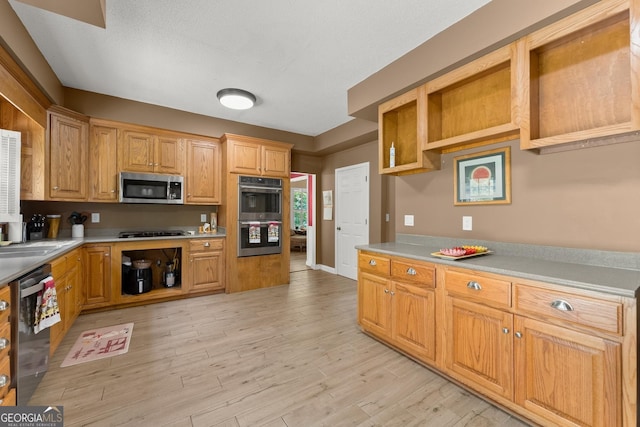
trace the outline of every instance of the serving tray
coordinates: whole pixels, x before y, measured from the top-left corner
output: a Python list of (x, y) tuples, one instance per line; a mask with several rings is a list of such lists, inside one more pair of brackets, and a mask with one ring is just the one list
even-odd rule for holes
[(484, 255), (493, 253), (493, 251), (489, 250), (482, 252), (478, 252), (473, 254), (457, 256), (446, 255), (439, 252), (440, 251), (431, 253), (432, 256), (444, 259), (455, 260), (470, 258)]

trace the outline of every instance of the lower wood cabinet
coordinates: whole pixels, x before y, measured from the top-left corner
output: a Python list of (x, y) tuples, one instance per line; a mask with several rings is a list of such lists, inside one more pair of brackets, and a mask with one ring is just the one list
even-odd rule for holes
[(112, 303), (111, 280), (111, 245), (90, 245), (83, 248), (84, 254), (84, 294), (82, 300), (82, 308), (87, 309), (107, 306)]
[(76, 249), (50, 262), (51, 263), (52, 273), (56, 286), (57, 299), (60, 313), (61, 321), (55, 324), (50, 327), (50, 354), (53, 354), (71, 326), (78, 316), (80, 312), (81, 304), (82, 262), (81, 249)]
[(189, 254), (190, 284), (188, 288), (191, 293), (208, 291), (225, 290), (225, 273), (224, 240), (220, 239), (198, 239), (189, 241)]
[(637, 306), (636, 299), (475, 271), (469, 269), (425, 263), (398, 257), (360, 251), (358, 283), (358, 320), (363, 330), (414, 358), (436, 368), (459, 383), (491, 399), (501, 406), (543, 426), (637, 426)]
[(11, 307), (11, 290), (9, 285), (0, 288), (0, 406), (15, 406), (15, 388), (12, 388), (12, 372), (15, 372), (11, 364), (16, 362), (12, 358), (12, 344), (13, 340), (11, 323), (12, 313), (17, 314), (19, 309)]

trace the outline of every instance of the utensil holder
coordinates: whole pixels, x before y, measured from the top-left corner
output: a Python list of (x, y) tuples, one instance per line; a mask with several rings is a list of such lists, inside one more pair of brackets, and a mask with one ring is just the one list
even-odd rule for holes
[(83, 238), (84, 236), (84, 225), (82, 224), (74, 224), (73, 223), (71, 232), (72, 238)]

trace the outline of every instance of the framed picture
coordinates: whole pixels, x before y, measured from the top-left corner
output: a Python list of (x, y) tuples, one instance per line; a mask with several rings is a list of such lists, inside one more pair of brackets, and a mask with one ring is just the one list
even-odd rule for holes
[(511, 204), (510, 150), (510, 146), (497, 149), (461, 156), (454, 158), (454, 205), (491, 204)]

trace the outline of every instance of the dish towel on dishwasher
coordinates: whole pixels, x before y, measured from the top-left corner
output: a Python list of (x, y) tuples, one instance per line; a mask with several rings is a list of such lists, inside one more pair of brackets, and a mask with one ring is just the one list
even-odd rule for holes
[(49, 276), (40, 282), (44, 285), (44, 289), (38, 293), (37, 297), (34, 326), (34, 332), (37, 333), (61, 321), (61, 317), (57, 300), (57, 296), (54, 281), (52, 276)]

